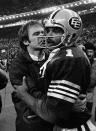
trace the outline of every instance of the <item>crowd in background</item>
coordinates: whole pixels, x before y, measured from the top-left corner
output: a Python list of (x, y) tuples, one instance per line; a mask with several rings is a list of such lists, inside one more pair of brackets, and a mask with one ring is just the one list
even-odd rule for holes
[(8, 68), (11, 63), (13, 59), (13, 57), (14, 59), (16, 55), (18, 50), (19, 50), (19, 43), (18, 38), (9, 38), (11, 39), (5, 38), (6, 39), (2, 38), (4, 39), (0, 39), (0, 61), (1, 59), (0, 64), (2, 61), (3, 65), (8, 66), (5, 68)]
[[(13, 3), (11, 2), (7, 3), (9, 4), (3, 5), (7, 7), (5, 8), (2, 6), (0, 6), (0, 14), (1, 16), (8, 15), (16, 14), (20, 13), (29, 12), (30, 11), (39, 9), (48, 7), (52, 6), (61, 5), (67, 3), (73, 2), (74, 1), (72, 0), (45, 0), (47, 1), (43, 0), (37, 0), (39, 1), (31, 0), (33, 1), (29, 0), (18, 0), (17, 4), (16, 2)], [(74, 0), (75, 3), (76, 0)]]
[(86, 28), (83, 28), (83, 31), (81, 36), (80, 37), (77, 41), (78, 42), (83, 44), (84, 45), (88, 42), (90, 42), (94, 44), (96, 47), (96, 25), (90, 25)]

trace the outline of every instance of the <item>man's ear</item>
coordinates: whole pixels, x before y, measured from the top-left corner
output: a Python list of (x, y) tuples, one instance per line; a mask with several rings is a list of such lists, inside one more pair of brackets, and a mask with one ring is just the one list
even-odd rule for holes
[(27, 41), (22, 42), (25, 44), (23, 45), (29, 45), (29, 42)]

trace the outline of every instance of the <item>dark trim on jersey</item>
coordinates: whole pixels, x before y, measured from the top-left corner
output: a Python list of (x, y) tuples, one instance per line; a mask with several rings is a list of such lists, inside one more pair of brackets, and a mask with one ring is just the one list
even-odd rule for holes
[(77, 129), (78, 131), (82, 131), (81, 127), (78, 127)]
[[(78, 96), (79, 95), (75, 93), (68, 90), (58, 88), (57, 86), (56, 88), (57, 90), (64, 91), (71, 94)], [(50, 89), (53, 89), (51, 86)]]
[(89, 127), (88, 126), (86, 122), (84, 125), (86, 131), (90, 131)]
[[(59, 83), (51, 83), (51, 85), (55, 86), (56, 85), (65, 86), (66, 88), (66, 84), (61, 83), (57, 84)], [(67, 84), (67, 87), (71, 89), (75, 89), (76, 91), (80, 91), (80, 89), (77, 89)]]
[(72, 103), (74, 103), (76, 100), (79, 94), (80, 90), (80, 86), (72, 82), (65, 80), (52, 80), (49, 86), (49, 88), (47, 94), (49, 96), (58, 98), (64, 100), (68, 101)]
[[(74, 98), (68, 95), (64, 94), (64, 96), (71, 98), (75, 100), (78, 98)], [(62, 95), (61, 93), (53, 91), (53, 93), (59, 94)], [(50, 92), (51, 94), (51, 91), (47, 91)]]

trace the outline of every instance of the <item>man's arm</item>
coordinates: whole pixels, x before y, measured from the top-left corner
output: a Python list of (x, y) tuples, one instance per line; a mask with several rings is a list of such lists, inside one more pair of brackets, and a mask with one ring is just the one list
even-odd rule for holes
[[(30, 95), (27, 91), (28, 88), (26, 83), (26, 79), (27, 78), (23, 77), (23, 82), (21, 86), (19, 86), (15, 85), (14, 88), (15, 86), (15, 91), (18, 97), (24, 101), (35, 113), (43, 119), (51, 123), (56, 123), (58, 120), (58, 116), (67, 118), (68, 120), (68, 114), (66, 112), (68, 112), (68, 106), (64, 106), (68, 104), (70, 103), (65, 102), (65, 105), (64, 102), (62, 107), (61, 104), (62, 106), (62, 102), (60, 103), (55, 98), (53, 98), (50, 100), (48, 97), (44, 96), (40, 99), (41, 98), (37, 99)], [(53, 107), (50, 108), (50, 101), (53, 101), (51, 102), (53, 103), (51, 103)], [(70, 104), (69, 109), (71, 109), (72, 104)], [(58, 106), (58, 110), (55, 109), (56, 106)], [(63, 115), (60, 111), (62, 110), (64, 114)], [(58, 105), (57, 105), (58, 103), (60, 104)], [(51, 109), (54, 108), (54, 110)], [(53, 111), (55, 110), (56, 112)], [(52, 102), (54, 101), (54, 103)], [(64, 110), (65, 108), (65, 111)]]

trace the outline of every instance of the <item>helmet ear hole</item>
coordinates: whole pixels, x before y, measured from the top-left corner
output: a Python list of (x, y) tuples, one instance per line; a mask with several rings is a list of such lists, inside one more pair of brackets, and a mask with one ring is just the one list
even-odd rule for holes
[(75, 32), (72, 36), (73, 39), (76, 38), (76, 34)]

